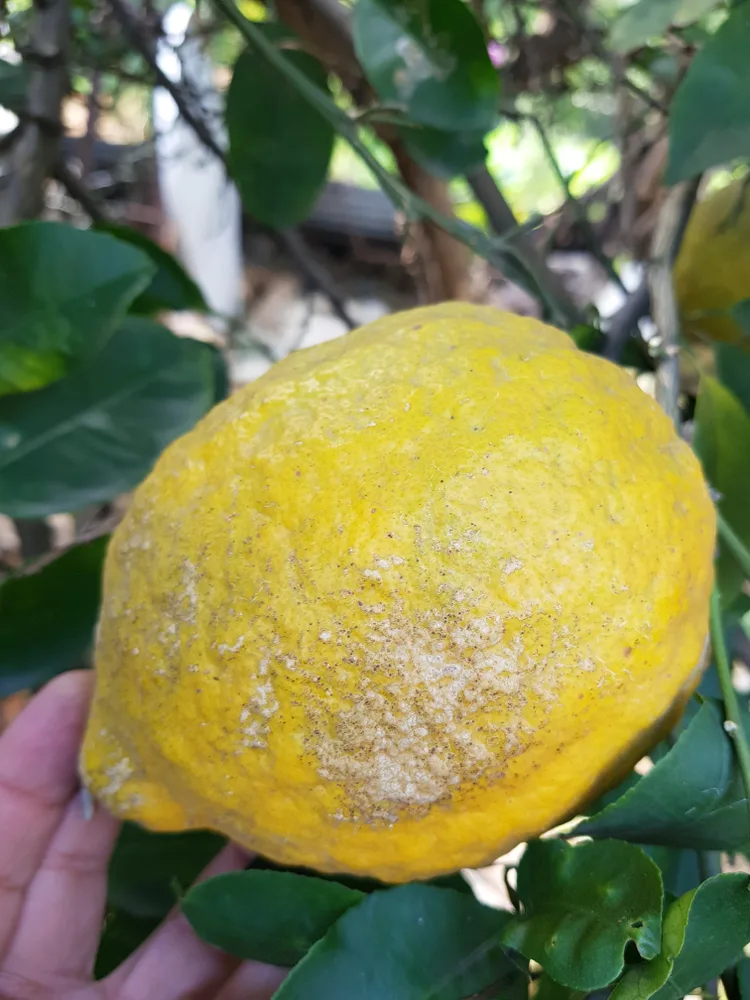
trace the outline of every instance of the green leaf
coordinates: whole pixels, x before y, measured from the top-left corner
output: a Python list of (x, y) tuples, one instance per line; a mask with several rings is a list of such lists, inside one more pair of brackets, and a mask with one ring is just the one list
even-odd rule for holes
[(463, 174), (471, 172), (485, 162), (487, 152), (482, 137), (482, 133), (470, 132), (447, 132), (429, 128), (409, 128), (400, 130), (403, 145), (412, 157), (434, 176), (448, 179)]
[(663, 34), (672, 23), (681, 5), (682, 0), (641, 0), (622, 12), (614, 23), (610, 36), (610, 45), (613, 50), (620, 52), (627, 52), (645, 45), (650, 38)]
[(0, 58), (0, 106), (1, 106), (15, 113), (25, 110), (27, 86), (27, 71), (23, 62), (11, 63), (4, 59)]
[(201, 291), (176, 258), (143, 234), (129, 227), (108, 223), (98, 225), (96, 230), (108, 233), (121, 241), (134, 246), (145, 253), (156, 267), (156, 271), (150, 283), (131, 305), (129, 312), (148, 315), (162, 310), (179, 311), (184, 310), (207, 311), (207, 307)]
[(519, 973), (501, 949), (500, 936), (510, 915), (484, 907), (471, 896), (427, 885), (411, 884), (367, 895), (361, 903), (344, 914), (293, 970), (277, 992), (273, 1000), (309, 1000), (320, 997), (329, 1000), (443, 1000), (460, 1000), (494, 984), (516, 983)]
[(661, 936), (662, 882), (659, 868), (643, 851), (633, 845), (618, 841), (589, 842), (576, 846), (550, 839), (530, 842), (519, 865), (517, 890), (522, 906), (522, 915), (511, 920), (503, 936), (505, 944), (538, 962), (555, 981), (572, 989), (591, 991), (608, 985), (623, 971), (625, 946), (632, 940), (644, 958), (653, 958), (659, 953)]
[(673, 749), (629, 790), (613, 803), (577, 827), (575, 833), (598, 838), (616, 837), (642, 843), (703, 850), (731, 850), (739, 848), (749, 840), (747, 805), (745, 800), (740, 776), (735, 766), (731, 744), (724, 731), (722, 716), (715, 704), (705, 702), (688, 726), (679, 736)]
[[(742, 331), (750, 337), (750, 298), (746, 298), (734, 304), (729, 310), (732, 317), (735, 321), (742, 329)], [(748, 340), (747, 345), (750, 346), (750, 339)], [(750, 279), (747, 284), (750, 286)]]
[(98, 356), (59, 383), (39, 391), (0, 399), (0, 511), (14, 517), (42, 517), (54, 512), (74, 510), (107, 499), (131, 489), (145, 476), (165, 446), (194, 425), (213, 403), (215, 389), (214, 352), (208, 345), (172, 335), (166, 328), (146, 319), (128, 318)]
[[(736, 534), (746, 545), (750, 545), (750, 460), (750, 417), (741, 404), (723, 385), (714, 378), (704, 377), (701, 381), (695, 412), (694, 448), (702, 463), (707, 480), (720, 494), (718, 509)], [(734, 557), (722, 542), (717, 563), (717, 581), (724, 605), (731, 602), (740, 591), (745, 575)]]
[(547, 973), (543, 973), (536, 982), (536, 990), (534, 993), (534, 1000), (582, 1000), (587, 995), (582, 991), (572, 990), (555, 982)]
[(641, 963), (629, 968), (618, 982), (610, 995), (609, 1000), (647, 1000), (663, 987), (672, 972), (673, 962), (661, 955), (649, 962)]
[(692, 177), (707, 169), (750, 154), (750, 60), (746, 57), (750, 47), (750, 5), (737, 3), (724, 23), (694, 58), (671, 104), (669, 120), (669, 161), (665, 180), (670, 184)]
[(110, 862), (108, 878), (108, 904), (114, 909), (139, 919), (162, 919), (176, 903), (179, 892), (187, 889), (224, 844), (224, 839), (216, 834), (203, 831), (191, 831), (184, 833), (153, 833), (127, 822), (123, 827)]
[(89, 543), (75, 546), (35, 573), (7, 579), (0, 584), (0, 699), (18, 690), (35, 688), (62, 671), (85, 665), (85, 659), (92, 645), (101, 592), (101, 573), (108, 539), (103, 537)]
[(368, 79), (384, 102), (403, 106), (410, 117), (419, 124), (446, 131), (486, 132), (496, 123), (499, 94), (498, 76), (491, 62), (482, 32), (468, 6), (459, 0), (424, 0), (417, 4), (408, 4), (398, 0), (358, 0), (353, 13), (353, 28), (355, 49)]
[(38, 389), (64, 376), (75, 362), (92, 358), (102, 347), (121, 320), (134, 297), (147, 286), (155, 268), (146, 255), (106, 234), (91, 232), (52, 222), (32, 222), (0, 230), (0, 395)]
[(736, 345), (722, 343), (714, 345), (714, 349), (717, 375), (722, 384), (742, 403), (746, 413), (750, 416), (750, 352)]
[(683, 896), (670, 906), (665, 917), (664, 948), (665, 958), (674, 960), (671, 973), (663, 987), (653, 994), (655, 1000), (680, 1000), (697, 987), (718, 976), (741, 957), (743, 948), (750, 940), (750, 876), (740, 873), (718, 875), (703, 882), (698, 888)]
[(644, 846), (643, 850), (654, 860), (661, 870), (665, 892), (677, 897), (694, 888), (700, 883), (702, 877), (698, 862), (698, 853), (694, 850), (660, 846)]
[(183, 911), (197, 934), (209, 943), (243, 959), (251, 959), (281, 966), (294, 966), (345, 912), (364, 898), (363, 893), (332, 881), (285, 872), (249, 870), (220, 875), (194, 887), (182, 901)]
[[(330, 123), (311, 110), (308, 102), (291, 82), (256, 52), (247, 50), (241, 54), (235, 65), (227, 99), (226, 119), (230, 143), (229, 156), (232, 172), (246, 210), (259, 221), (277, 228), (293, 226), (306, 218), (325, 182), (334, 141), (334, 132)], [(327, 76), (320, 63), (307, 53), (295, 50), (284, 50), (285, 58), (308, 77), (312, 84), (327, 93)]]
[(94, 978), (98, 980), (107, 977), (147, 939), (160, 923), (160, 919), (134, 917), (124, 912), (112, 910), (107, 914), (103, 932), (100, 938), (94, 969)]

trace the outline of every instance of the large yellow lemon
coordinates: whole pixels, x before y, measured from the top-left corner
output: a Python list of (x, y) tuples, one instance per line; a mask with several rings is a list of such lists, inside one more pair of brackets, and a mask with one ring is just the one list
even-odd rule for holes
[(567, 816), (637, 758), (680, 708), (697, 681), (713, 570), (714, 511), (697, 462), (663, 414), (623, 370), (577, 350), (567, 335), (538, 322), (482, 307), (450, 303), (389, 316), (334, 342), (294, 354), (220, 406), (166, 451), (140, 490), (110, 546), (97, 648), (97, 689), (81, 762), (87, 787), (112, 811), (161, 831), (208, 826), (280, 862), (401, 881), (480, 864)]
[(673, 272), (676, 294), (681, 309), (683, 333), (688, 340), (711, 340), (750, 345), (750, 338), (726, 311), (743, 299), (750, 299), (750, 183), (737, 181), (712, 194), (697, 204), (693, 210)]

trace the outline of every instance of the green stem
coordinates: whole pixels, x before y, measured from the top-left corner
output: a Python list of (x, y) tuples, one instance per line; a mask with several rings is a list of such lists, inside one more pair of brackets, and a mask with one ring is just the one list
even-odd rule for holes
[(395, 205), (403, 211), (407, 219), (413, 221), (430, 220), (481, 257), (497, 264), (510, 257), (523, 275), (526, 287), (542, 302), (552, 321), (564, 326), (573, 326), (577, 320), (569, 315), (565, 305), (552, 298), (546, 289), (540, 287), (523, 254), (507, 239), (511, 234), (506, 234), (504, 238), (489, 237), (480, 230), (458, 219), (445, 215), (414, 193), (380, 163), (359, 136), (359, 125), (343, 111), (278, 49), (265, 36), (254, 23), (243, 17), (232, 0), (213, 0), (214, 6), (236, 27), (247, 42), (292, 83), (301, 95), (351, 146), (375, 176), (383, 190)]
[(726, 721), (725, 728), (733, 742), (745, 791), (749, 814), (750, 812), (750, 747), (744, 725), (738, 697), (732, 682), (730, 663), (723, 634), (721, 601), (718, 589), (714, 586), (710, 601), (710, 630), (712, 647), (724, 703)]
[(717, 521), (719, 536), (729, 549), (741, 567), (746, 576), (750, 579), (750, 552), (738, 535), (734, 531), (723, 516), (717, 509)]

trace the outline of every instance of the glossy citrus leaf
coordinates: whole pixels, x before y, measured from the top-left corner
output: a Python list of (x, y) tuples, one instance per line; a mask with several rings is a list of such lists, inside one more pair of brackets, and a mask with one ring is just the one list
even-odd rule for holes
[(143, 234), (129, 227), (109, 223), (97, 226), (97, 231), (108, 232), (122, 242), (129, 243), (145, 253), (155, 266), (156, 270), (149, 284), (137, 297), (131, 305), (129, 312), (149, 315), (161, 310), (179, 311), (183, 310), (206, 311), (207, 307), (200, 289), (175, 257)]
[(747, 807), (740, 778), (735, 766), (732, 748), (723, 728), (722, 717), (716, 705), (706, 701), (667, 755), (617, 800), (576, 828), (576, 833), (599, 838), (617, 837), (637, 842), (702, 850), (736, 850), (750, 840)]
[(668, 183), (674, 183), (694, 176), (711, 167), (730, 162), (738, 158), (750, 156), (750, 60), (746, 57), (750, 47), (750, 6), (738, 3), (713, 37), (709, 39), (693, 60), (672, 101), (669, 118), (669, 160), (666, 179)]
[(154, 272), (154, 265), (141, 251), (106, 235), (51, 222), (32, 222), (0, 230), (0, 395), (35, 390), (64, 376), (76, 362), (94, 357), (112, 333), (136, 295), (146, 287)]
[[(314, 111), (292, 83), (256, 52), (248, 50), (241, 54), (235, 65), (227, 99), (226, 118), (230, 144), (229, 156), (232, 172), (246, 210), (259, 221), (278, 228), (293, 226), (306, 218), (325, 182), (334, 142), (333, 127)], [(326, 73), (320, 63), (305, 52), (287, 48), (283, 55), (310, 79), (310, 83), (327, 92)]]
[(360, 904), (346, 912), (293, 970), (277, 992), (274, 1000), (310, 1000), (321, 996), (329, 1000), (431, 1000), (460, 1000), (496, 984), (504, 986), (518, 981), (518, 968), (506, 957), (499, 939), (510, 914), (484, 907), (471, 896), (445, 889), (415, 883), (368, 895)]
[(668, 908), (664, 923), (664, 957), (673, 962), (669, 977), (661, 988), (652, 995), (657, 1000), (679, 1000), (717, 976), (742, 957), (743, 949), (750, 941), (750, 876), (743, 873), (720, 874), (705, 881), (696, 889), (681, 897)]
[(248, 870), (220, 875), (196, 886), (182, 900), (183, 911), (199, 937), (236, 956), (282, 966), (294, 966), (345, 912), (364, 898), (363, 893), (330, 880), (277, 871)]
[(653, 958), (659, 953), (661, 937), (662, 881), (658, 866), (638, 847), (619, 841), (590, 842), (572, 846), (561, 840), (551, 839), (529, 843), (518, 869), (517, 892), (522, 904), (522, 915), (514, 918), (503, 934), (504, 942), (530, 959), (536, 960), (555, 981), (572, 989), (589, 991), (602, 988), (614, 981), (623, 970), (625, 946), (632, 940), (644, 958)]
[(14, 517), (39, 517), (60, 511), (70, 511), (108, 499), (133, 488), (145, 476), (166, 444), (192, 427), (214, 402), (216, 385), (214, 351), (210, 346), (185, 338), (179, 338), (152, 321), (132, 317), (126, 320), (97, 356), (58, 383), (34, 393), (10, 396), (0, 400), (0, 511)]
[(191, 831), (184, 833), (152, 833), (130, 822), (123, 826), (110, 862), (108, 878), (108, 904), (114, 909), (140, 919), (161, 919), (178, 901), (178, 896), (186, 891), (207, 864), (218, 852), (225, 842), (220, 835), (203, 831)]
[(426, 126), (447, 131), (487, 132), (496, 123), (499, 93), (498, 75), (491, 62), (482, 32), (469, 7), (460, 0), (424, 0), (418, 4), (406, 3), (401, 0), (358, 0), (353, 12), (353, 31), (356, 51), (364, 71), (383, 102), (402, 106), (414, 121)]
[[(695, 415), (694, 448), (702, 463), (707, 480), (719, 494), (718, 508), (735, 533), (746, 545), (750, 545), (750, 463), (747, 458), (750, 453), (750, 417), (736, 397), (715, 378), (706, 377), (701, 380)], [(745, 575), (732, 554), (721, 542), (717, 567), (717, 580), (724, 604), (730, 603), (740, 591)]]
[(108, 539), (103, 537), (91, 542), (75, 546), (34, 573), (7, 579), (0, 584), (0, 698), (17, 691), (37, 687), (56, 674), (72, 668), (86, 665), (86, 658), (92, 646), (101, 592), (101, 574)]

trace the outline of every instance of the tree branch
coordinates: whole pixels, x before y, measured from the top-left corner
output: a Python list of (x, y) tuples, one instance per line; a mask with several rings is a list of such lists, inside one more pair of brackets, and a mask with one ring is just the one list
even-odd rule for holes
[(564, 311), (571, 326), (584, 321), (580, 311), (573, 302), (559, 276), (549, 269), (545, 261), (525, 232), (521, 229), (512, 209), (506, 200), (486, 166), (482, 166), (471, 173), (466, 178), (477, 200), (483, 208), (494, 232), (512, 242), (522, 253), (529, 268), (533, 273), (537, 286), (544, 289), (547, 297), (555, 300)]
[(644, 278), (638, 288), (630, 294), (621, 308), (610, 320), (606, 333), (606, 341), (603, 354), (606, 359), (616, 362), (620, 359), (630, 336), (637, 329), (639, 321), (649, 314), (651, 303), (648, 281)]
[(691, 181), (685, 181), (675, 186), (670, 190), (660, 211), (653, 237), (651, 259), (647, 273), (652, 305), (652, 313), (661, 342), (656, 372), (656, 399), (675, 424), (679, 423), (678, 395), (679, 391), (679, 342), (680, 320), (673, 283), (672, 270), (697, 192), (700, 181), (699, 177)]
[(69, 25), (69, 0), (36, 0), (33, 24), (27, 58), (29, 72), (26, 108), (21, 118), (20, 132), (12, 148), (9, 167), (9, 181), (0, 201), (0, 225), (7, 226), (24, 219), (38, 217), (44, 206), (44, 183), (57, 159), (61, 132), (60, 109), (67, 82), (66, 65)]

